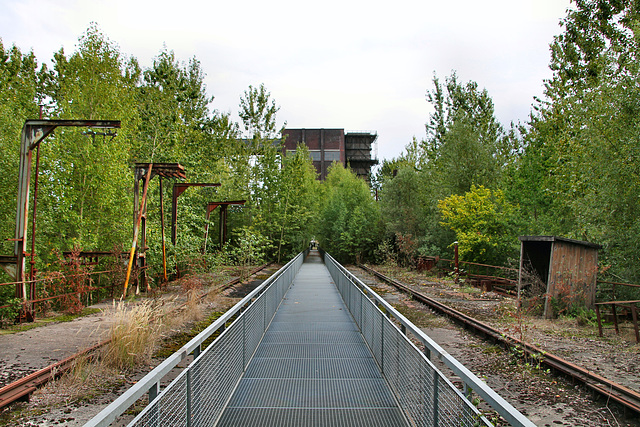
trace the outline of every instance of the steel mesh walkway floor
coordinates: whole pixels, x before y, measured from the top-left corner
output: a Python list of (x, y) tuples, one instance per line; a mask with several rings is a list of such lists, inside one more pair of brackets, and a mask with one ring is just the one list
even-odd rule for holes
[(328, 271), (317, 254), (312, 251), (284, 299), (220, 420), (220, 426), (395, 426), (407, 425), (371, 354), (332, 281)]

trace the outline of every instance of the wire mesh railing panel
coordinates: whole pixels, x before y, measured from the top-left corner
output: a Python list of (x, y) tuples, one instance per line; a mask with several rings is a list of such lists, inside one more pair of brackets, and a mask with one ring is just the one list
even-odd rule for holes
[(187, 375), (184, 373), (178, 377), (165, 389), (163, 393), (154, 400), (154, 405), (150, 408), (142, 413), (129, 424), (130, 426), (151, 427), (178, 426), (187, 426)]
[(349, 308), (357, 324), (362, 324), (362, 304), (363, 296), (360, 290), (353, 286), (351, 286), (351, 290), (350, 292), (351, 298), (351, 303)]
[[(448, 381), (426, 357), (378, 307), (376, 302), (363, 293), (342, 268), (327, 253), (325, 262), (339, 290), (382, 372), (384, 377), (394, 393), (401, 408), (412, 425), (421, 426), (474, 426), (491, 425), (452, 383)], [(393, 309), (387, 306), (385, 314), (390, 315)]]
[(382, 367), (383, 373), (392, 387), (398, 394), (403, 387), (403, 378), (400, 377), (401, 374), (399, 365), (403, 362), (400, 358), (399, 352), (401, 348), (398, 342), (398, 334), (395, 333), (393, 325), (388, 322), (382, 322), (381, 326), (382, 330), (381, 334), (383, 342), (382, 349)]
[[(362, 305), (362, 309), (361, 322), (359, 325), (364, 338), (370, 347), (373, 341), (373, 337), (375, 332), (375, 321), (377, 318), (376, 313), (376, 309), (371, 303), (367, 301), (363, 301)], [(364, 299), (364, 296), (360, 297)]]
[(232, 393), (237, 382), (244, 370), (243, 361), (243, 331), (242, 327), (243, 319), (240, 319), (225, 331), (213, 345), (209, 346), (203, 355), (194, 362), (192, 377), (193, 401), (198, 403), (194, 406), (193, 415), (194, 425), (205, 425), (212, 420), (217, 419), (222, 412), (228, 399)]
[(462, 425), (467, 426), (480, 425), (481, 417), (473, 408), (469, 407), (468, 401), (456, 390), (451, 388), (451, 384), (440, 376), (438, 379), (438, 425), (456, 427)]
[[(264, 333), (304, 259), (304, 253), (298, 256), (275, 274), (271, 282), (261, 289), (254, 290), (255, 296), (246, 297), (247, 302), (235, 307), (229, 321), (235, 318), (232, 323), (225, 327), (223, 322), (218, 330), (223, 332), (174, 380), (138, 415), (130, 425), (137, 426), (195, 426), (214, 425), (222, 413), (249, 361), (263, 337)], [(122, 410), (122, 405), (115, 410)]]
[(244, 336), (243, 343), (244, 347), (243, 354), (243, 367), (246, 367), (251, 357), (255, 351), (266, 329), (266, 324), (265, 301), (266, 301), (263, 294), (259, 299), (254, 302), (252, 309), (245, 312), (243, 318), (243, 324)]

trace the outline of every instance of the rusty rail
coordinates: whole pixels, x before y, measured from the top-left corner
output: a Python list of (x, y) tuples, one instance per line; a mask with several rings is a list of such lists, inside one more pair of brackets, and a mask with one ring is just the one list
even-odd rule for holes
[(50, 380), (58, 377), (71, 368), (75, 360), (81, 357), (91, 355), (93, 352), (107, 344), (111, 340), (106, 340), (53, 364), (28, 375), (12, 383), (0, 388), (0, 409), (19, 400), (28, 399), (29, 395), (41, 386)]
[[(492, 290), (507, 296), (515, 296), (516, 292), (518, 270), (510, 267), (497, 266), (471, 262), (465, 261), (457, 261), (458, 265), (464, 265), (468, 266), (468, 271), (460, 271), (456, 266), (456, 261), (442, 258), (437, 261), (447, 263), (454, 266), (453, 269), (440, 268), (446, 271), (455, 272), (459, 275), (467, 278), (478, 282), (477, 284), (472, 283), (472, 285), (479, 285), (485, 287), (484, 283), (490, 283), (486, 290), (490, 291)], [(472, 272), (472, 268), (484, 269), (486, 274), (481, 274), (476, 272)], [(498, 276), (502, 271), (505, 276), (509, 273), (516, 276), (516, 278), (511, 278), (502, 276)], [(494, 273), (490, 275), (490, 270), (498, 270)]]
[(531, 344), (527, 343), (505, 334), (490, 326), (443, 304), (415, 290), (364, 265), (359, 265), (359, 267), (404, 292), (408, 293), (415, 299), (425, 304), (436, 311), (449, 317), (464, 327), (508, 348), (520, 347), (527, 355), (543, 356), (541, 363), (554, 370), (579, 381), (586, 387), (603, 396), (618, 403), (640, 415), (640, 393), (603, 377), (586, 369), (545, 351)]

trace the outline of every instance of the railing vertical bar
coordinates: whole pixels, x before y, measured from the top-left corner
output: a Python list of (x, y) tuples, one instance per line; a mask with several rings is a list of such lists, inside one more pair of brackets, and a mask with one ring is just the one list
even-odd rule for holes
[(191, 394), (192, 390), (192, 380), (191, 382), (192, 376), (191, 369), (188, 369), (186, 375), (186, 426), (191, 427), (192, 423), (192, 419), (191, 415), (192, 411), (192, 398)]

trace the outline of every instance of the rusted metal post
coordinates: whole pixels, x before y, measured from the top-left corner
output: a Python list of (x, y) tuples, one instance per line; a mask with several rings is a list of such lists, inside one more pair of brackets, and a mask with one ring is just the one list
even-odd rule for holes
[(172, 243), (175, 247), (177, 239), (177, 199), (187, 188), (192, 187), (218, 187), (222, 184), (218, 183), (174, 183), (172, 197), (172, 216), (171, 225), (172, 227), (171, 234)]
[[(31, 254), (27, 254), (27, 236), (29, 209), (29, 193), (31, 177), (32, 155), (34, 149), (39, 148), (41, 142), (58, 127), (86, 127), (111, 128), (120, 128), (120, 121), (72, 120), (26, 120), (21, 133), (18, 184), (15, 234), (15, 238), (10, 240), (15, 241), (14, 254), (16, 258), (16, 269), (15, 274), (16, 288), (15, 293), (16, 297), (22, 299), (28, 312), (26, 303), (30, 295), (33, 297), (35, 293), (35, 286), (32, 281), (31, 288), (27, 291), (26, 264), (26, 257), (31, 256), (31, 274), (35, 275), (35, 231), (36, 217), (35, 212), (37, 191), (34, 191), (34, 211), (32, 227), (32, 245)], [(36, 171), (36, 185), (37, 187), (38, 171)]]
[(612, 303), (611, 306), (612, 309), (614, 326), (616, 334), (619, 334), (619, 330), (618, 325), (616, 309), (615, 304), (616, 303)]
[(211, 212), (217, 207), (217, 205), (209, 203), (206, 209), (205, 224), (205, 232), (204, 239), (203, 254), (206, 254), (206, 249), (208, 238), (209, 223), (210, 217)]
[(25, 124), (21, 136), (20, 163), (19, 170), (15, 238), (14, 254), (17, 256), (16, 275), (16, 282), (21, 282), (16, 285), (15, 296), (26, 302), (28, 296), (25, 281), (25, 266), (26, 242), (28, 215), (29, 187), (31, 176), (32, 153), (29, 147), (32, 140), (36, 138), (35, 129)]
[(637, 344), (638, 343), (640, 343), (640, 335), (638, 325), (637, 307), (636, 306), (632, 301), (631, 306), (632, 315), (634, 330)]
[(36, 149), (36, 162), (35, 169), (34, 188), (33, 201), (32, 224), (31, 246), (30, 263), (30, 272), (29, 279), (30, 281), (29, 300), (35, 300), (36, 287), (35, 282), (36, 274), (35, 259), (36, 226), (38, 183), (40, 156), (40, 145), (38, 145)]
[(161, 230), (162, 238), (162, 248), (163, 270), (163, 283), (168, 281), (167, 275), (166, 258), (166, 250), (165, 229), (164, 216), (163, 193), (163, 182), (162, 177), (159, 177), (159, 182), (160, 188), (159, 192), (160, 198)]
[[(40, 144), (38, 144), (36, 150), (36, 159), (34, 185), (32, 222), (32, 227), (30, 263), (30, 286), (29, 299), (35, 300), (35, 280), (36, 276), (35, 259), (36, 222), (37, 210), (37, 200), (39, 176), (40, 152)], [(43, 114), (43, 106), (39, 105), (39, 119), (42, 120)]]
[(459, 258), (458, 245), (458, 241), (454, 242), (454, 266), (455, 282), (458, 283), (459, 281)]
[(227, 211), (228, 205), (221, 205), (220, 208), (220, 238), (221, 248), (226, 243), (227, 237)]
[(596, 304), (595, 307), (596, 314), (597, 318), (599, 335), (601, 338), (603, 335), (602, 325), (600, 309), (598, 304)]
[[(139, 228), (143, 213), (143, 206), (145, 205), (148, 188), (151, 175), (151, 172), (153, 168), (153, 164), (149, 163), (144, 186), (142, 199), (140, 205), (138, 209), (137, 221), (134, 225), (134, 234), (132, 246), (130, 254), (126, 277), (124, 285), (123, 298), (126, 297), (127, 290), (130, 278), (133, 263), (136, 251), (139, 231)], [(138, 179), (136, 176), (135, 180), (137, 183)], [(136, 194), (137, 197), (137, 191)]]

